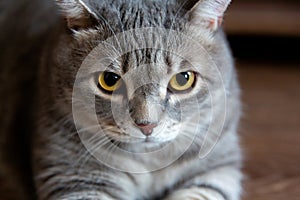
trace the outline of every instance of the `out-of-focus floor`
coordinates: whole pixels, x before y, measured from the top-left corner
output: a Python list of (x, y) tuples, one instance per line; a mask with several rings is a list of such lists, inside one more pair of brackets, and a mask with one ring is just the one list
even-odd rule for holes
[(242, 97), (244, 104), (244, 115), (240, 131), (241, 135), (241, 143), (243, 147), (245, 155), (244, 169), (246, 176), (244, 183), (245, 191), (243, 200), (300, 200), (300, 64), (295, 64), (291, 65), (285, 64), (264, 64), (241, 62), (237, 64), (242, 90)]

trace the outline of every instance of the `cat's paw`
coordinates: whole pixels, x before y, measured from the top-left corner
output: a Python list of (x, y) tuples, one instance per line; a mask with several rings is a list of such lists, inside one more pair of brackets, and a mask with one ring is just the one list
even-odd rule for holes
[(221, 194), (214, 190), (206, 188), (192, 187), (193, 188), (183, 189), (179, 190), (172, 193), (164, 200), (225, 200), (223, 196)]
[(68, 194), (67, 194), (55, 199), (64, 200), (76, 200), (80, 199), (89, 200), (116, 200), (116, 199), (107, 194), (101, 192), (95, 191), (86, 191), (82, 192), (76, 192)]

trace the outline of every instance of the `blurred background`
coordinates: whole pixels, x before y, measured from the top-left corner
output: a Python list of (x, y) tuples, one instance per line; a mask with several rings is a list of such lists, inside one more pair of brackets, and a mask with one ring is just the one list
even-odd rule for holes
[(241, 142), (245, 156), (244, 171), (246, 175), (244, 185), (245, 189), (244, 200), (300, 200), (300, 0), (233, 0), (225, 18), (224, 26), (235, 57), (242, 90), (242, 97), (244, 105), (244, 114), (240, 128)]

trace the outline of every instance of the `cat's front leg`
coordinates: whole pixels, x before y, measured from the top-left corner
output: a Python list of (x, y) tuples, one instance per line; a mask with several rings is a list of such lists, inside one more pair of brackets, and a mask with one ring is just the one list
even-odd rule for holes
[(61, 200), (76, 200), (80, 199), (91, 200), (117, 200), (116, 198), (111, 196), (108, 194), (102, 192), (96, 191), (86, 191), (82, 192), (76, 192), (64, 195), (58, 198)]
[(171, 193), (165, 200), (183, 200), (181, 199), (190, 200), (238, 200), (241, 192), (241, 183), (242, 175), (239, 169), (234, 167), (222, 167), (200, 175), (188, 180), (183, 184), (176, 190)]
[(209, 200), (226, 200), (223, 195), (222, 195), (218, 192), (212, 189), (203, 187), (198, 187), (196, 186), (194, 187), (183, 189), (178, 190), (174, 192), (169, 196), (164, 200), (167, 200)]

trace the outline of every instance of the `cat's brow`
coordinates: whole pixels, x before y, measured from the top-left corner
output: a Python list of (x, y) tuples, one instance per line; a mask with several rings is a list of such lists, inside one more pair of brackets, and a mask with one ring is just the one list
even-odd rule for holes
[(109, 66), (107, 66), (106, 70), (108, 71), (120, 73), (122, 72), (122, 67), (121, 69), (120, 65), (114, 63), (110, 64)]
[(192, 67), (191, 63), (190, 63), (186, 60), (182, 60), (179, 66), (180, 71), (181, 70), (186, 69)]

